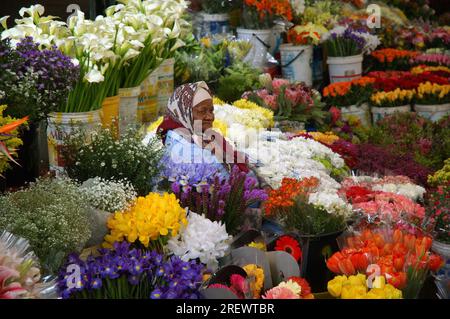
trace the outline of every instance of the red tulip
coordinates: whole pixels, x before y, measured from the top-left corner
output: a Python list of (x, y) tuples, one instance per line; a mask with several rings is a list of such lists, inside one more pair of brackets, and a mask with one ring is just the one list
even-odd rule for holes
[(388, 255), (392, 254), (393, 246), (393, 244), (392, 243), (388, 243), (384, 245), (383, 249), (383, 253), (384, 255)]
[(365, 272), (369, 264), (369, 261), (366, 255), (367, 254), (359, 253), (354, 253), (350, 258), (351, 261), (355, 269), (359, 271)]
[(404, 255), (399, 255), (401, 256), (394, 256), (393, 258), (393, 262), (394, 268), (398, 271), (402, 271), (404, 267), (405, 262), (405, 258)]
[(374, 237), (374, 241), (376, 245), (379, 249), (382, 249), (384, 247), (385, 243), (383, 238), (380, 234), (376, 234)]
[(342, 274), (348, 275), (352, 275), (356, 274), (356, 271), (350, 259), (347, 258), (342, 260), (338, 263), (339, 270), (340, 270)]
[(409, 251), (413, 251), (415, 247), (416, 237), (414, 235), (406, 234), (404, 237), (404, 243), (406, 247)]
[(391, 274), (390, 273), (391, 277), (387, 280), (389, 284), (393, 285), (395, 288), (400, 289), (404, 288), (406, 284), (407, 278), (406, 273), (404, 272), (400, 272)]
[(439, 270), (444, 264), (444, 262), (442, 258), (438, 255), (432, 254), (429, 258), (429, 267), (431, 271), (435, 272)]
[(339, 266), (338, 265), (340, 260), (344, 259), (345, 258), (342, 254), (341, 252), (337, 252), (331, 256), (327, 261), (327, 268), (334, 273), (339, 274), (340, 272)]

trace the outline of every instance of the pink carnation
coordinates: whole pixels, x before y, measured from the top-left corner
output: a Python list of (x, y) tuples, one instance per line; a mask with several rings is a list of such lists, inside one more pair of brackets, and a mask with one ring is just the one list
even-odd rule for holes
[(285, 287), (274, 287), (266, 292), (262, 297), (262, 299), (300, 299), (299, 295), (296, 294), (291, 290)]

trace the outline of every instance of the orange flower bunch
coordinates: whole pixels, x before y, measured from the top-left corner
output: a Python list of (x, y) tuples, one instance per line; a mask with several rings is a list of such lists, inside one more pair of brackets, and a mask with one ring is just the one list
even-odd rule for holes
[(412, 267), (420, 269), (428, 269), (434, 272), (441, 267), (443, 262), (439, 256), (430, 253), (432, 238), (427, 236), (417, 236), (409, 234), (397, 229), (393, 233), (392, 238), (388, 238), (380, 233), (365, 229), (360, 235), (352, 236), (346, 239), (347, 248), (344, 249), (332, 255), (327, 261), (327, 267), (333, 272), (338, 274), (353, 275), (360, 273), (366, 274), (368, 265), (371, 264), (377, 264), (380, 268), (381, 275), (386, 276), (388, 283), (399, 289), (404, 288), (407, 284), (407, 267)]
[(292, 21), (293, 17), (292, 7), (289, 0), (244, 0), (245, 5), (249, 7), (255, 7), (259, 14), (261, 19), (268, 15), (282, 16), (289, 21)]
[(381, 63), (386, 63), (384, 62), (391, 63), (397, 59), (409, 59), (414, 57), (418, 55), (418, 52), (406, 50), (394, 49), (390, 48), (386, 48), (386, 49), (377, 50), (373, 52), (372, 51), (372, 56), (376, 59)]
[(341, 82), (333, 83), (324, 88), (323, 92), (323, 96), (326, 97), (330, 96), (333, 97), (343, 96), (347, 95), (350, 91), (352, 89), (358, 87), (365, 87), (374, 83), (375, 83), (375, 79), (370, 77), (360, 77), (362, 78), (355, 79), (351, 81), (345, 82)]
[(268, 200), (264, 204), (264, 208), (266, 216), (271, 216), (275, 210), (292, 207), (294, 203), (295, 198), (302, 195), (306, 196), (315, 188), (319, 185), (319, 180), (315, 177), (310, 177), (299, 180), (292, 178), (283, 178), (282, 183), (280, 188), (276, 189), (270, 191)]

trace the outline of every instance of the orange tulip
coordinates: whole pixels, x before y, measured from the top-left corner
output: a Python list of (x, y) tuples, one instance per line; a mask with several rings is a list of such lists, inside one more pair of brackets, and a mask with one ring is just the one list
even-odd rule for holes
[(398, 271), (402, 271), (404, 267), (405, 262), (405, 258), (404, 255), (393, 256), (393, 262), (394, 268)]
[(393, 238), (394, 243), (403, 243), (403, 233), (398, 229), (397, 229), (394, 231)]
[(404, 237), (404, 243), (406, 247), (409, 251), (413, 251), (415, 247), (415, 245), (416, 237), (414, 235), (406, 234)]
[(341, 260), (338, 264), (339, 269), (342, 274), (347, 275), (347, 276), (356, 274), (356, 272), (355, 268), (352, 263), (351, 260), (346, 258), (346, 259)]
[(442, 258), (438, 255), (432, 254), (429, 259), (429, 267), (431, 271), (435, 272), (439, 270), (444, 264), (444, 262)]
[(407, 278), (406, 273), (404, 272), (400, 272), (396, 273), (390, 274), (391, 277), (388, 279), (388, 283), (395, 287), (395, 288), (400, 289), (404, 288), (406, 284)]
[(383, 249), (383, 248), (385, 244), (385, 242), (383, 238), (380, 234), (376, 234), (375, 236), (374, 234), (374, 241), (376, 245), (379, 249)]

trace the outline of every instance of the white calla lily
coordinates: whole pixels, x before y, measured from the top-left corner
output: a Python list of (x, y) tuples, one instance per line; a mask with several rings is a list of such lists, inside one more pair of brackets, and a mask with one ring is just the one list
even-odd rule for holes
[(104, 77), (100, 71), (96, 69), (91, 69), (85, 76), (84, 78), (87, 82), (92, 83), (99, 83), (104, 81)]
[(10, 16), (4, 16), (0, 18), (0, 25), (4, 28), (2, 29), (7, 29), (7, 21)]

